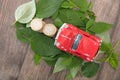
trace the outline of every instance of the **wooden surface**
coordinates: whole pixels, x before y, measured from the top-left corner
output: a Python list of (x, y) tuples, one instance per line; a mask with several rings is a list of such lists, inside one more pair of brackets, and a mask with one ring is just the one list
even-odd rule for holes
[[(61, 73), (52, 74), (53, 68), (47, 65), (46, 65), (44, 61), (42, 61), (41, 65), (35, 65), (33, 61), (33, 54), (34, 54), (31, 50), (28, 44), (26, 44), (19, 42), (16, 38), (15, 32), (15, 28), (10, 25), (14, 22), (14, 14), (15, 10), (18, 6), (19, 5), (25, 2), (30, 1), (28, 0), (0, 0), (0, 80), (65, 80), (66, 71), (60, 72)], [(93, 9), (97, 16), (97, 21), (103, 21), (108, 22), (113, 24), (113, 28), (111, 30), (111, 36), (112, 42), (114, 42), (118, 40), (120, 41), (120, 0), (94, 0), (94, 7)], [(101, 66), (101, 68), (97, 75), (94, 77), (89, 79), (81, 76), (75, 78), (74, 80), (120, 80), (120, 64), (118, 68), (115, 72), (107, 63), (103, 63)], [(117, 50), (120, 54), (120, 46), (118, 46)], [(120, 60), (120, 56), (119, 59)], [(120, 61), (118, 62), (120, 63)]]

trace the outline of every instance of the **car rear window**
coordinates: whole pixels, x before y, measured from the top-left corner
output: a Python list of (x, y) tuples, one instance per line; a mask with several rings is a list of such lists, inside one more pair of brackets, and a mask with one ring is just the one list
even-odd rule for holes
[(80, 41), (82, 38), (83, 37), (79, 34), (77, 34), (75, 38), (72, 46), (72, 50), (76, 50), (78, 46)]

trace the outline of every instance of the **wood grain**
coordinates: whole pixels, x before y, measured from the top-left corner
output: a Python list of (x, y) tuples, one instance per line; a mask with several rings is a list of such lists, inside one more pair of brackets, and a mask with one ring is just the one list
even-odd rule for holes
[(22, 0), (21, 2), (16, 0), (17, 1), (13, 0), (14, 1), (8, 0), (3, 0), (5, 1), (0, 0), (0, 2), (2, 2), (0, 6), (1, 10), (0, 8), (0, 80), (16, 80), (18, 76), (24, 60), (27, 50), (28, 46), (27, 44), (21, 43), (16, 39), (15, 30), (16, 29), (12, 26), (11, 26), (14, 21), (14, 12), (16, 7), (21, 4)]
[[(53, 67), (48, 66), (43, 60), (40, 65), (35, 65), (33, 61), (33, 56), (34, 54), (28, 44), (26, 44), (19, 42), (16, 38), (15, 32), (15, 28), (11, 26), (14, 21), (14, 13), (16, 8), (21, 4), (30, 0), (0, 0), (0, 80), (65, 80), (65, 76), (67, 72), (65, 71), (60, 72), (52, 75)], [(111, 38), (113, 43), (115, 43), (115, 41), (120, 41), (120, 36), (119, 38), (120, 32), (120, 0), (93, 0), (94, 4), (94, 5), (93, 9), (97, 16), (97, 21), (103, 21), (114, 24), (113, 25), (113, 27), (111, 30)], [(101, 68), (97, 75), (94, 77), (89, 79), (84, 77), (79, 76), (74, 79), (75, 80), (119, 80), (120, 78), (120, 61), (119, 62), (119, 66), (117, 70), (116, 71), (111, 68), (107, 63), (102, 63)], [(120, 54), (120, 46), (118, 46), (117, 50)], [(120, 60), (120, 56), (119, 59)]]

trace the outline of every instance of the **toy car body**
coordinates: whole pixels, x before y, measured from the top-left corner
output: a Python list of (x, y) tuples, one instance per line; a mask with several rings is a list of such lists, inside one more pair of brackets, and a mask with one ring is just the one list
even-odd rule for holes
[(86, 61), (92, 61), (96, 55), (99, 49), (101, 42), (100, 38), (97, 37), (93, 35), (89, 34), (88, 33), (84, 31), (79, 29), (71, 24), (64, 23), (59, 30), (55, 39), (55, 43), (54, 43), (56, 47), (60, 49), (61, 50), (68, 52), (81, 58)]

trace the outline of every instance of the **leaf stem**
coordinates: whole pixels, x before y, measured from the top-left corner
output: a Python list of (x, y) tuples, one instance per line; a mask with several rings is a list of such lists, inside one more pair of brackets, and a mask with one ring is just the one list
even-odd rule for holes
[(14, 26), (17, 21), (15, 21), (10, 25), (13, 26)]
[(72, 5), (73, 5), (74, 8), (79, 8), (73, 1), (69, 0), (67, 1)]
[(116, 49), (120, 43), (120, 41), (117, 41), (113, 47), (113, 49)]

